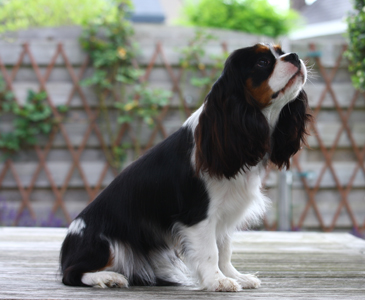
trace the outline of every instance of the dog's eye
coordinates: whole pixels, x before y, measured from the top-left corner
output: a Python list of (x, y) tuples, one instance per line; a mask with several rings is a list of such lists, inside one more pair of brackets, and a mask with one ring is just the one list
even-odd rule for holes
[(261, 58), (257, 61), (256, 65), (257, 63), (257, 66), (262, 67), (268, 67), (270, 65), (271, 61), (269, 59), (265, 58)]

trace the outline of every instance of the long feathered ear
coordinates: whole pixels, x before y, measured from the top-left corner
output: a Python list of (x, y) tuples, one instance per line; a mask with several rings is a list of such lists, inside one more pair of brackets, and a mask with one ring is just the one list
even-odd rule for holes
[(230, 83), (221, 77), (214, 85), (207, 97), (205, 101), (203, 110), (199, 118), (199, 123), (195, 130), (195, 134), (196, 150), (195, 155), (196, 169), (197, 175), (201, 172), (207, 172), (211, 177), (222, 178), (234, 178), (239, 172), (244, 171), (249, 167), (257, 165), (269, 150), (269, 125), (257, 102), (249, 97), (244, 90), (231, 92), (239, 85)]
[(290, 166), (290, 159), (301, 147), (302, 142), (306, 146), (306, 137), (308, 133), (306, 129), (306, 124), (312, 120), (312, 116), (309, 112), (307, 95), (303, 89), (299, 94), (296, 99), (286, 104), (280, 113), (278, 123), (277, 123), (272, 136), (271, 145), (271, 151), (270, 160), (281, 169), (286, 166), (287, 170)]

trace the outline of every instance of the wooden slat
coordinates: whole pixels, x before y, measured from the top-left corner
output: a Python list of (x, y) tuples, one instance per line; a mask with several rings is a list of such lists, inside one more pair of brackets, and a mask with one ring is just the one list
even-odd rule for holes
[[(78, 146), (83, 138), (88, 126), (88, 115), (81, 109), (71, 109), (68, 113), (64, 123), (64, 127), (69, 134), (70, 143), (74, 146)], [(327, 113), (328, 122), (327, 120), (319, 121), (316, 123), (317, 127), (317, 131), (320, 136), (325, 147), (331, 147), (341, 127), (341, 125), (337, 122), (331, 120), (337, 116), (335, 112)], [(362, 117), (365, 121), (365, 112), (360, 112), (358, 113), (354, 113), (354, 117), (357, 116), (359, 120), (354, 120), (349, 126), (351, 130), (353, 138), (357, 145), (365, 145), (365, 122), (361, 120)], [(182, 124), (185, 118), (182, 117), (180, 111), (176, 108), (172, 107), (167, 113), (166, 117), (162, 122), (167, 133), (170, 134), (177, 130)], [(351, 148), (351, 142), (346, 132), (342, 132), (337, 145), (338, 150), (343, 149), (345, 150)], [(141, 133), (140, 140), (142, 144), (147, 143), (151, 134), (151, 130), (144, 124)], [(316, 150), (319, 146), (315, 134), (313, 134), (307, 138), (309, 147)], [(7, 131), (11, 130), (12, 118), (4, 118), (1, 123), (2, 130)], [(98, 147), (100, 144), (97, 138), (92, 133), (87, 142), (88, 147)], [(65, 147), (66, 142), (62, 135), (57, 135), (54, 144), (55, 147)], [(131, 143), (131, 136), (125, 135), (123, 142)], [(117, 124), (116, 117), (111, 115), (112, 124)], [(132, 124), (132, 128), (137, 128), (137, 124)], [(161, 139), (156, 139), (157, 143)], [(54, 90), (52, 94), (56, 93)], [(80, 100), (79, 98), (74, 100)]]
[[(59, 81), (51, 81), (46, 84), (46, 87), (50, 94), (54, 104), (57, 105), (65, 104), (67, 100), (67, 96), (72, 88), (72, 83), (65, 80), (62, 74), (56, 76), (61, 78)], [(333, 88), (337, 96), (341, 107), (346, 107), (350, 104), (351, 98), (355, 91), (349, 81), (344, 83), (334, 83)], [(24, 79), (19, 79), (12, 84), (16, 95), (20, 103), (24, 103), (28, 90), (38, 90), (40, 84)], [(172, 86), (172, 84), (166, 75), (164, 70), (158, 68), (157, 72), (152, 71), (151, 78), (149, 81), (149, 87), (161, 89), (170, 90)], [(316, 84), (314, 85), (308, 84), (305, 89), (308, 94), (309, 102), (310, 106), (315, 107), (319, 99), (319, 94), (324, 88), (324, 84)], [(200, 90), (195, 87), (191, 86), (189, 81), (185, 82), (187, 83), (181, 84), (185, 97), (189, 97), (193, 100), (187, 104), (192, 107), (195, 105), (200, 96)], [(96, 106), (97, 104), (96, 98), (92, 88), (86, 87), (81, 87), (91, 106)], [(328, 93), (322, 103), (322, 107), (327, 109), (334, 108), (333, 100), (332, 102)], [(81, 107), (80, 100), (72, 100), (71, 107)], [(365, 101), (357, 101), (355, 108), (365, 108)], [(172, 102), (172, 107), (178, 107), (179, 103), (178, 101)], [(77, 93), (74, 97), (78, 98)]]
[[(39, 65), (48, 64), (52, 53), (46, 51), (45, 45), (56, 47), (58, 42), (61, 41), (66, 44), (65, 48), (71, 60), (76, 64), (81, 64), (83, 60), (83, 54), (78, 47), (77, 40), (81, 32), (81, 27), (62, 27), (60, 28), (51, 28), (23, 30), (9, 36), (12, 43), (5, 41), (0, 41), (0, 56), (8, 62), (16, 61), (21, 51), (21, 44), (30, 40), (34, 41), (33, 49), (40, 53), (35, 57)], [(141, 46), (142, 51), (141, 56), (141, 61), (148, 62), (157, 40), (166, 46), (166, 54), (172, 55), (170, 63), (174, 65), (178, 64), (179, 58), (176, 54), (176, 49), (186, 46), (186, 41), (190, 40), (194, 35), (195, 29), (191, 28), (170, 26), (170, 27), (150, 24), (146, 25), (142, 24), (134, 24), (135, 36)], [(210, 30), (210, 33), (218, 37), (218, 41), (225, 41), (227, 45), (227, 50), (230, 51), (260, 42), (264, 42), (269, 43), (274, 41), (270, 38), (262, 36), (256, 36), (243, 33), (225, 30)], [(337, 48), (346, 42), (342, 38), (339, 42), (322, 39), (314, 41), (319, 45), (319, 51), (326, 53), (324, 58), (325, 62), (324, 66), (333, 66), (338, 53)], [(303, 55), (308, 52), (307, 46), (310, 41), (303, 42), (293, 41), (291, 44), (292, 51), (298, 51)], [(216, 41), (211, 41), (206, 48), (209, 54), (221, 53)], [(57, 64), (61, 62), (60, 59)]]
[(216, 293), (200, 291), (198, 287), (132, 287), (128, 289), (109, 289), (105, 290), (92, 288), (68, 287), (63, 285), (60, 280), (58, 264), (59, 249), (66, 232), (66, 229), (48, 228), (0, 228), (0, 298), (5, 299), (11, 298), (34, 299), (141, 299), (238, 299), (268, 299), (272, 300), (295, 299), (345, 299), (350, 300), (361, 299), (365, 293), (365, 241), (356, 238), (347, 234), (251, 232), (244, 232), (238, 233), (234, 236), (233, 255), (233, 263), (240, 272), (253, 273), (259, 272), (259, 276), (262, 281), (262, 286), (255, 290), (247, 290), (237, 293)]
[[(31, 195), (32, 205), (38, 221), (34, 224), (41, 224), (48, 220), (50, 210), (54, 202), (55, 197), (50, 189), (44, 188), (36, 188)], [(323, 219), (324, 225), (330, 225), (333, 219), (337, 207), (341, 200), (337, 191), (332, 188), (328, 189), (321, 189), (316, 198), (316, 202)], [(66, 192), (64, 196), (64, 202), (72, 217), (75, 217), (88, 203), (87, 193), (81, 184), (78, 186), (71, 186)], [(13, 215), (16, 211), (21, 200), (21, 195), (17, 190), (8, 188), (0, 190), (0, 199), (6, 200), (6, 205), (0, 203), (0, 207), (3, 215)], [(364, 193), (362, 189), (355, 189), (349, 192), (348, 198), (350, 205), (355, 215), (356, 220), (360, 223), (363, 221), (365, 213), (364, 200)], [(301, 188), (294, 188), (292, 194), (292, 218), (295, 222), (299, 219), (308, 200), (306, 193)], [(264, 193), (270, 198), (272, 203), (267, 211), (267, 216), (270, 225), (276, 220), (277, 216), (278, 192), (276, 188), (268, 186)], [(351, 220), (345, 210), (343, 209), (340, 214), (337, 224), (337, 229), (343, 231), (348, 231), (352, 226)], [(303, 229), (307, 229), (314, 230), (318, 228), (318, 221), (312, 210), (310, 211), (303, 225)], [(114, 178), (112, 172), (109, 172), (100, 188), (104, 188), (109, 182), (106, 180)], [(6, 217), (6, 220), (2, 220), (3, 225), (11, 225), (12, 221), (10, 217)], [(45, 175), (40, 174), (40, 178), (45, 181)]]
[[(333, 89), (338, 99), (339, 105), (342, 107), (347, 107), (350, 105), (351, 99), (355, 91), (354, 87), (352, 86), (351, 82), (347, 80), (343, 82), (337, 82), (333, 83)], [(309, 82), (304, 88), (307, 93), (309, 101), (309, 105), (314, 108), (317, 104), (321, 93), (325, 88), (325, 84), (318, 82), (313, 83)], [(334, 104), (329, 94), (327, 93), (324, 100), (321, 104), (321, 108), (335, 108)], [(357, 101), (355, 107), (359, 108), (363, 108), (365, 105), (365, 101)]]
[[(69, 157), (69, 155), (65, 154), (64, 159), (57, 161), (49, 161), (47, 164), (50, 171), (53, 175), (56, 184), (60, 185), (64, 179), (68, 170), (71, 168), (72, 163)], [(99, 175), (103, 168), (105, 159), (98, 159), (100, 160), (82, 161), (80, 163), (81, 167), (84, 171), (87, 178), (91, 185), (95, 185)], [(334, 169), (338, 172), (338, 177), (341, 184), (345, 185), (348, 183), (356, 165), (354, 162), (333, 162)], [(29, 182), (31, 177), (37, 165), (36, 162), (14, 162), (14, 166), (20, 178), (26, 187)], [(303, 172), (309, 172), (310, 179), (307, 181), (310, 187), (314, 186), (324, 162), (306, 162), (303, 167)], [(320, 184), (320, 188), (334, 188), (335, 184), (331, 174), (327, 169)], [(365, 181), (364, 173), (358, 172), (353, 183), (354, 187), (362, 188)], [(4, 177), (5, 178), (2, 185), (3, 188), (12, 188), (17, 186), (10, 175)], [(277, 179), (276, 175), (273, 171), (269, 176), (265, 184), (269, 187), (275, 186)], [(75, 177), (69, 184), (70, 187), (82, 187), (83, 185), (81, 178)], [(37, 181), (35, 186), (44, 188), (49, 186), (49, 180), (40, 178)], [(127, 166), (134, 159), (132, 150), (130, 151), (125, 166)], [(294, 187), (300, 187), (301, 185), (299, 177), (296, 177), (293, 184)], [(110, 182), (112, 178), (107, 177), (104, 182)], [(293, 169), (294, 175), (297, 176), (295, 168)], [(2, 164), (0, 164), (0, 168), (2, 168)], [(102, 155), (101, 150), (99, 155)]]

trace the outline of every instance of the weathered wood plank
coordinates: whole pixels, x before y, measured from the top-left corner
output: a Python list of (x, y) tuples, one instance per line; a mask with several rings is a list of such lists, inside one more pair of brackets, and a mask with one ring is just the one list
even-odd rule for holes
[[(57, 160), (51, 160), (47, 162), (47, 167), (51, 174), (56, 185), (62, 185), (66, 176), (73, 164), (70, 154), (67, 159)], [(105, 159), (100, 157), (98, 160), (82, 160), (79, 163), (90, 185), (94, 185), (97, 183), (105, 164)], [(25, 187), (29, 185), (31, 179), (38, 165), (37, 161), (14, 161), (14, 166), (21, 181)], [(348, 184), (356, 166), (356, 162), (333, 162), (333, 167), (339, 180), (340, 184), (344, 186)], [(308, 172), (311, 176), (308, 182), (308, 187), (314, 187), (324, 165), (324, 161), (318, 162), (304, 162), (302, 168), (302, 172)], [(327, 167), (320, 184), (320, 188), (336, 188), (336, 183), (330, 170)], [(8, 172), (2, 183), (2, 188), (9, 188), (16, 187), (16, 183), (10, 172)], [(357, 172), (352, 186), (360, 188), (364, 187), (365, 177), (362, 171)], [(50, 186), (47, 177), (41, 176), (36, 182), (35, 186), (44, 188)], [(83, 187), (83, 182), (79, 176), (74, 176), (69, 184), (69, 187)], [(276, 185), (277, 179), (276, 173), (272, 172), (264, 184), (271, 187)], [(133, 152), (129, 151), (127, 160), (124, 165), (126, 166), (133, 161)], [(301, 187), (302, 184), (299, 178), (296, 178), (293, 184), (294, 187)], [(107, 175), (104, 181), (105, 184), (113, 179), (112, 175)], [(102, 155), (101, 150), (99, 155)]]
[[(22, 44), (31, 40), (36, 60), (40, 64), (48, 64), (51, 58), (54, 53), (58, 43), (62, 41), (65, 45), (66, 52), (73, 64), (81, 64), (85, 56), (80, 50), (77, 40), (82, 30), (78, 27), (62, 27), (60, 28), (51, 28), (23, 30), (10, 35), (6, 41), (0, 41), (0, 56), (8, 62), (16, 62), (22, 49)], [(177, 65), (179, 61), (176, 49), (187, 46), (187, 41), (193, 37), (195, 32), (194, 28), (170, 26), (134, 24), (135, 34), (135, 38), (140, 44), (142, 50), (139, 62), (143, 64), (148, 63), (148, 59), (152, 56), (156, 43), (160, 41), (163, 45), (165, 54), (169, 56), (170, 63)], [(273, 39), (263, 36), (256, 36), (234, 31), (212, 29), (208, 31), (216, 36), (217, 40), (212, 41), (207, 44), (206, 48), (209, 54), (222, 54), (221, 42), (226, 42), (229, 51), (262, 42), (271, 43)], [(318, 40), (316, 42), (319, 51), (326, 53), (322, 58), (324, 66), (333, 66), (338, 55), (341, 50), (335, 42), (330, 43)], [(291, 47), (293, 51), (297, 51), (304, 55), (308, 54), (308, 40), (304, 45), (300, 45), (297, 41), (293, 41)], [(62, 64), (62, 60), (58, 60), (56, 64)], [(24, 62), (29, 63), (28, 57)], [(338, 44), (344, 44), (343, 40)], [(347, 62), (343, 60), (343, 66)]]
[[(325, 226), (331, 226), (334, 217), (337, 209), (342, 199), (338, 192), (334, 189), (324, 190), (318, 190), (315, 200)], [(56, 197), (50, 189), (35, 188), (31, 196), (31, 204), (37, 217), (37, 224), (48, 223), (51, 210), (56, 199)], [(11, 225), (13, 221), (22, 199), (20, 192), (14, 189), (1, 189), (0, 194), (1, 203), (0, 208), (3, 218), (1, 221), (3, 225)], [(90, 198), (84, 186), (68, 188), (63, 198), (67, 209), (73, 219), (87, 205)], [(364, 221), (365, 212), (364, 201), (364, 191), (361, 189), (352, 189), (348, 195), (348, 201), (354, 215), (356, 222), (361, 225)], [(308, 200), (308, 195), (300, 188), (294, 188), (292, 192), (292, 218), (295, 226), (297, 225), (303, 212)], [(269, 224), (273, 224), (277, 218), (278, 192), (275, 187), (267, 187), (265, 193), (272, 201), (266, 215)], [(342, 208), (335, 227), (349, 230), (354, 226), (345, 208)], [(319, 228), (319, 223), (313, 209), (310, 209), (304, 222), (302, 228), (314, 230)], [(63, 220), (63, 216), (60, 210), (56, 216), (58, 220)], [(26, 222), (28, 219), (21, 218), (22, 222)], [(60, 223), (66, 224), (64, 220)], [(104, 184), (101, 188), (105, 188)]]
[[(67, 80), (67, 74), (55, 75), (61, 79), (56, 82), (52, 80), (46, 84), (47, 91), (54, 105), (61, 105), (66, 103), (73, 87), (73, 83)], [(350, 82), (338, 83), (333, 84), (333, 89), (336, 95), (336, 99), (341, 107), (345, 108), (349, 106), (355, 93), (354, 89)], [(173, 84), (167, 75), (165, 70), (161, 68), (155, 68), (152, 72), (149, 82), (149, 87), (167, 90), (172, 90)], [(24, 78), (24, 80), (18, 80), (13, 83), (14, 92), (22, 105), (29, 90), (38, 91), (40, 86), (33, 74), (33, 82)], [(192, 107), (196, 105), (196, 101), (202, 97), (201, 90), (193, 86), (192, 87), (189, 81), (180, 83), (180, 87), (184, 96), (193, 99), (186, 104)], [(325, 84), (308, 84), (305, 88), (308, 95), (309, 103), (311, 107), (316, 107), (321, 94), (325, 88)], [(97, 100), (92, 88), (81, 86), (82, 91), (87, 100), (89, 105), (93, 107), (97, 106)], [(328, 92), (325, 99), (322, 103), (322, 107), (328, 109), (335, 109), (335, 103)], [(355, 105), (356, 109), (364, 108), (365, 101), (361, 101), (362, 96), (360, 94)], [(79, 99), (70, 101), (71, 107), (82, 107), (82, 103)], [(180, 101), (173, 101), (171, 106), (176, 107), (180, 106)], [(74, 95), (75, 98), (80, 98), (78, 91)], [(22, 74), (24, 77), (29, 75)]]
[(66, 233), (66, 229), (44, 228), (0, 228), (0, 295), (1, 299), (50, 299), (98, 299), (102, 298), (115, 299), (227, 299), (235, 298), (254, 299), (345, 299), (362, 299), (365, 292), (365, 241), (356, 238), (347, 234), (253, 232), (244, 232), (238, 233), (234, 236), (233, 263), (240, 271), (249, 272), (258, 272), (263, 284), (258, 290), (248, 290), (238, 293), (211, 293), (200, 291), (198, 287), (132, 287), (128, 289), (110, 289), (104, 290), (88, 288), (79, 288), (67, 287), (61, 284), (58, 268), (58, 257), (60, 245)]
[[(331, 227), (334, 217), (342, 199), (340, 194), (335, 189), (320, 189), (315, 196), (315, 202), (323, 220), (324, 226)], [(291, 210), (290, 214), (295, 228), (300, 220), (309, 199), (307, 193), (301, 188), (293, 188), (291, 195), (290, 193), (291, 201), (290, 200)], [(365, 210), (364, 204), (365, 196), (363, 189), (352, 189), (347, 196), (348, 201), (357, 224), (361, 224), (364, 222)], [(277, 188), (266, 188), (265, 194), (271, 199), (271, 204), (266, 213), (266, 217), (269, 224), (273, 224), (277, 219), (277, 207), (280, 200)], [(353, 227), (353, 223), (345, 207), (343, 207), (336, 222), (336, 228), (351, 230)], [(307, 214), (302, 227), (303, 230), (317, 230), (320, 226), (318, 219), (312, 208), (311, 207)]]
[[(304, 42), (296, 41), (291, 41), (291, 51), (298, 53), (301, 58), (307, 58), (311, 51), (309, 45), (312, 44), (316, 46), (315, 52), (320, 55), (321, 62), (324, 67), (331, 67), (335, 66), (338, 58), (341, 54), (343, 50), (343, 45), (347, 44), (347, 40), (331, 41), (322, 38), (320, 39), (308, 39)], [(340, 63), (341, 67), (347, 66), (348, 62), (343, 56)]]
[[(35, 61), (40, 65), (49, 65), (52, 59), (56, 52), (59, 41), (48, 40), (50, 41), (40, 40), (42, 41), (36, 41), (29, 43), (29, 49), (32, 54)], [(17, 62), (23, 50), (23, 46), (24, 42), (17, 41), (9, 42), (0, 41), (0, 56), (3, 61), (8, 65), (15, 65)], [(82, 50), (77, 39), (75, 40), (67, 40), (63, 41), (63, 48), (71, 64), (76, 65), (81, 65), (86, 58), (86, 53), (82, 51)], [(29, 56), (26, 54), (22, 62), (26, 65), (30, 65), (31, 63)], [(56, 60), (56, 65), (64, 65), (64, 61), (60, 54)]]
[[(355, 90), (351, 83), (352, 82), (336, 82), (331, 85), (336, 96), (336, 100), (337, 100), (340, 107), (348, 107), (350, 104), (355, 93)], [(323, 91), (325, 90), (326, 86), (324, 83), (314, 83), (308, 82), (304, 88), (307, 93), (310, 107), (315, 107), (317, 106)], [(329, 92), (326, 92), (325, 98), (321, 104), (321, 108), (335, 108), (335, 103), (331, 96)], [(357, 99), (355, 106), (357, 108), (363, 108), (365, 105), (365, 101), (358, 101), (363, 99)], [(361, 98), (360, 94), (358, 98)]]
[[(333, 111), (320, 113), (316, 126), (317, 133), (325, 147), (332, 147), (339, 131), (342, 132), (336, 147), (338, 149), (352, 149), (352, 143), (346, 130), (344, 130), (337, 112)], [(88, 128), (90, 120), (84, 109), (71, 109), (66, 115), (63, 125), (69, 137), (70, 142), (74, 147), (78, 147), (81, 143)], [(347, 125), (351, 132), (352, 137), (358, 148), (362, 149), (365, 142), (365, 111), (358, 111), (352, 113), (350, 121)], [(162, 123), (167, 133), (170, 134), (178, 130), (186, 119), (185, 114), (175, 107), (171, 107), (167, 113)], [(147, 125), (143, 125), (140, 135), (140, 141), (142, 145), (149, 141), (152, 131)], [(317, 135), (313, 133), (306, 139), (310, 148), (318, 149), (319, 145)], [(12, 119), (5, 116), (0, 125), (0, 129), (4, 131), (10, 131)], [(87, 147), (100, 147), (99, 141), (93, 132), (87, 141)], [(66, 142), (63, 136), (58, 133), (53, 144), (54, 147), (66, 147)], [(117, 125), (117, 115), (115, 112), (110, 114), (110, 119), (114, 129)], [(122, 142), (131, 144), (131, 136), (127, 133), (124, 137)], [(62, 94), (62, 88), (58, 88), (53, 90), (51, 94), (56, 96)], [(137, 122), (130, 124), (134, 130), (133, 132), (137, 132)], [(104, 123), (101, 122), (99, 117), (99, 127), (103, 130)], [(53, 101), (58, 104), (65, 103), (65, 101)], [(158, 143), (161, 140), (158, 136), (154, 143)], [(80, 102), (79, 97), (76, 101)], [(105, 139), (109, 138), (106, 134)], [(176, 99), (175, 104), (179, 101)]]
[[(43, 29), (37, 31), (33, 30), (28, 30), (17, 32), (10, 38), (5, 41), (0, 41), (0, 57), (9, 64), (15, 64), (22, 50), (22, 45), (31, 39), (32, 41), (30, 48), (38, 64), (43, 65), (48, 65), (56, 50), (58, 43), (62, 41), (66, 53), (72, 64), (79, 65), (83, 62), (86, 56), (82, 51), (78, 41), (81, 32), (80, 28), (74, 27), (63, 28)], [(170, 64), (175, 65), (179, 64), (179, 55), (177, 49), (187, 46), (187, 42), (194, 36), (195, 28), (177, 27), (170, 27), (158, 25), (135, 25), (135, 38), (140, 44), (142, 52), (138, 60), (142, 65), (147, 65), (154, 52), (157, 42), (161, 42), (163, 46), (164, 52), (169, 58)], [(226, 42), (230, 51), (239, 48), (255, 44), (263, 40), (270, 41), (270, 39), (265, 37), (260, 37), (243, 33), (223, 30), (208, 30), (212, 33), (219, 39), (206, 44), (206, 48), (208, 52), (207, 61), (210, 61), (209, 55), (220, 54), (224, 51), (220, 42)], [(59, 58), (56, 62), (57, 65), (63, 65), (63, 60)], [(30, 64), (29, 58), (25, 57), (24, 62)]]
[[(74, 86), (72, 82), (62, 81), (54, 82), (52, 81), (45, 84), (46, 90), (50, 98), (53, 105), (66, 105), (68, 101)], [(98, 99), (92, 87), (80, 86), (83, 95), (81, 96), (78, 90), (72, 94), (72, 98), (69, 105), (72, 109), (84, 109), (83, 103), (81, 97), (85, 97), (88, 106), (94, 108), (98, 107)], [(12, 84), (14, 90), (14, 94), (21, 105), (24, 104), (29, 90), (34, 91), (40, 91), (40, 86), (38, 82), (30, 81), (17, 81)], [(199, 88), (194, 87), (187, 83), (180, 86), (182, 90), (183, 99), (189, 99), (186, 102), (188, 107), (194, 109), (197, 105), (198, 100), (206, 98), (205, 96), (201, 96)], [(169, 78), (162, 78), (162, 79), (149, 82), (148, 87), (152, 89), (161, 89), (172, 92), (173, 86)], [(179, 108), (181, 105), (181, 101), (176, 93), (172, 95), (170, 106), (174, 108)], [(131, 88), (127, 88), (126, 98), (133, 94)], [(112, 103), (110, 108), (113, 108)]]

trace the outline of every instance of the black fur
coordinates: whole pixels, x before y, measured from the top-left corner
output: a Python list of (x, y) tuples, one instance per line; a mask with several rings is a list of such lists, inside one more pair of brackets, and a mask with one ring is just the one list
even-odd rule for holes
[[(162, 238), (158, 241), (157, 236), (161, 237), (170, 230), (176, 222), (191, 226), (206, 218), (208, 203), (208, 196), (203, 182), (196, 176), (190, 162), (193, 143), (193, 138), (190, 128), (183, 127), (148, 152), (128, 167), (87, 207), (79, 215), (87, 225), (82, 236), (69, 234), (62, 245), (61, 256), (61, 266), (63, 274), (63, 283), (67, 285), (82, 285), (81, 280), (82, 273), (95, 271), (104, 268), (107, 264), (110, 257), (108, 242), (100, 236), (127, 243), (139, 255), (147, 259), (150, 252), (167, 246)], [(128, 278), (130, 285), (144, 285), (167, 284), (169, 283), (157, 278), (155, 282), (146, 282), (136, 274), (133, 278)], [(159, 230), (162, 234), (156, 235), (155, 230)]]
[[(197, 172), (207, 172), (210, 176), (220, 178), (224, 177), (228, 179), (233, 178), (240, 172), (258, 164), (270, 149), (270, 134), (268, 122), (261, 111), (261, 105), (247, 91), (246, 82), (249, 77), (255, 85), (259, 85), (268, 78), (272, 71), (272, 67), (256, 72), (252, 72), (257, 58), (253, 56), (254, 47), (235, 50), (227, 60), (222, 75), (213, 86), (205, 101), (204, 109), (199, 118), (199, 124), (194, 132), (197, 146), (196, 156)], [(264, 55), (273, 58), (273, 54), (269, 53)]]
[(286, 104), (280, 113), (279, 119), (272, 135), (270, 160), (280, 168), (286, 167), (288, 169), (290, 166), (290, 158), (300, 150), (302, 144), (306, 144), (305, 138), (308, 134), (305, 126), (313, 119), (309, 112), (307, 95), (303, 89), (299, 94), (296, 99)]
[(220, 178), (224, 177), (228, 179), (233, 178), (241, 171), (247, 170), (251, 167), (257, 165), (263, 158), (269, 149), (269, 127), (266, 119), (259, 108), (255, 104), (251, 104), (244, 99), (245, 95), (229, 95), (224, 98), (220, 96), (219, 86), (222, 81), (218, 81), (212, 89), (211, 93), (208, 95), (206, 105), (199, 119), (199, 124), (196, 129), (195, 134), (197, 145), (196, 157), (197, 173), (202, 171), (207, 173), (212, 177)]

